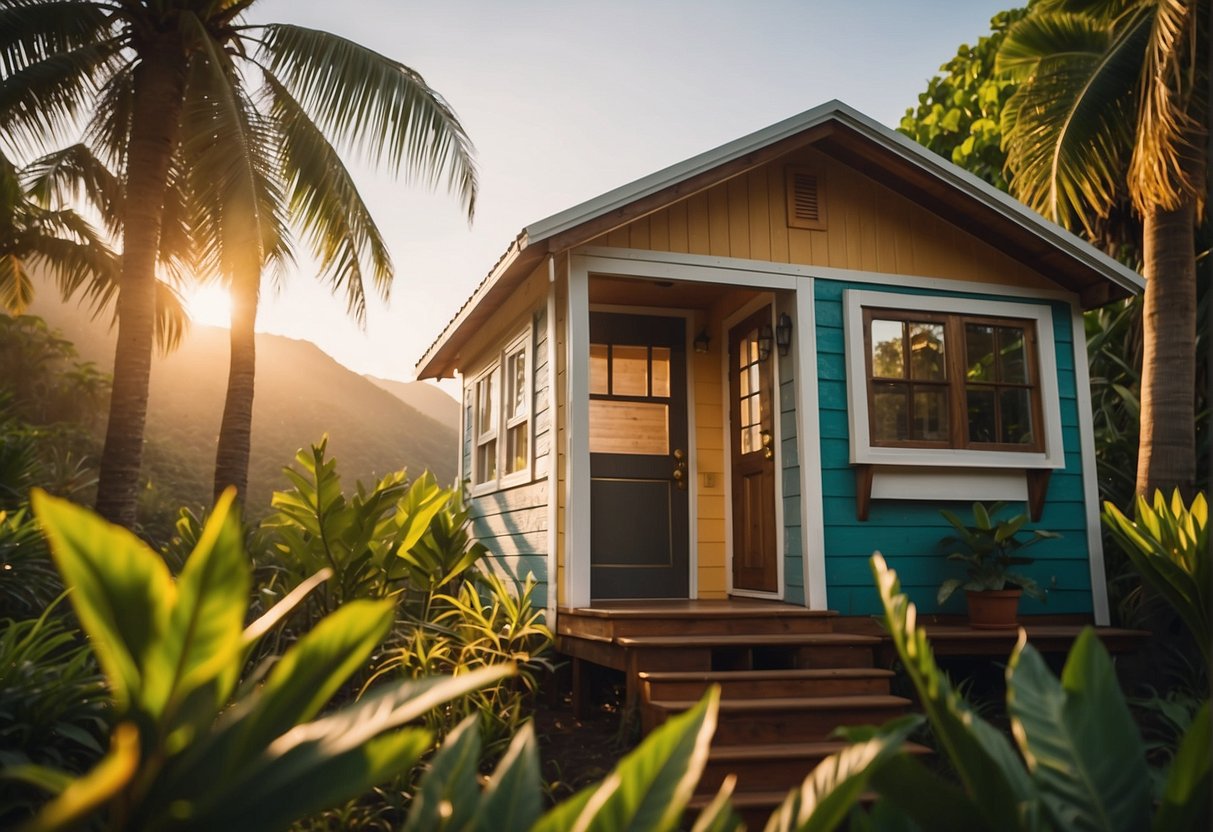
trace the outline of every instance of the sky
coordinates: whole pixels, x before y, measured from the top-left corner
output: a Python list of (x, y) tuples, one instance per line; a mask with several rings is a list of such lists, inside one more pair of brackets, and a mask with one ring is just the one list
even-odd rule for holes
[(611, 189), (835, 98), (892, 127), (959, 46), (986, 34), (991, 16), (1016, 4), (1005, 0), (630, 0), (440, 0), (424, 3), (407, 0), (262, 0), (251, 11), (248, 22), (287, 22), (332, 31), (383, 53), (417, 70), (453, 107), (477, 149), (480, 189), (474, 220), (470, 227), (456, 197), (404, 182), (355, 161), (349, 166), (389, 245), (397, 273), (389, 303), (371, 302), (364, 331), (346, 316), (343, 304), (314, 279), (315, 268), (302, 256), (280, 292), (265, 291), (257, 329), (312, 341), (353, 371), (412, 381), (416, 362), (523, 227)]

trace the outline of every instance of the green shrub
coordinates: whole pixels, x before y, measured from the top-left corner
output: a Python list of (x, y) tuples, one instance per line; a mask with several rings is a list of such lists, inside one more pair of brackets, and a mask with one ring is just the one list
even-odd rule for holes
[(24, 619), (37, 617), (52, 604), (63, 588), (37, 525), (25, 508), (12, 511), (0, 510), (0, 618)]
[(70, 829), (102, 816), (112, 829), (283, 829), (297, 817), (340, 803), (412, 767), (431, 744), (431, 734), (422, 728), (399, 729), (445, 701), (508, 675), (510, 668), (489, 668), (454, 679), (436, 678), (379, 686), (359, 700), (320, 716), (337, 690), (365, 663), (393, 624), (392, 601), (353, 601), (319, 621), (265, 675), (240, 682), (241, 671), (257, 642), (313, 587), (306, 584), (251, 625), (245, 626), (251, 574), (230, 492), (220, 499), (175, 581), (161, 557), (134, 536), (69, 503), (36, 492), (33, 503), (57, 564), (71, 590), (71, 601), (105, 675), (114, 702), (115, 720), (108, 753), (96, 767), (79, 779), (45, 766), (27, 765), (6, 768), (6, 776), (44, 787), (56, 795), (26, 827), (32, 830)]
[[(100, 671), (80, 633), (68, 625), (52, 603), (37, 619), (0, 621), (0, 764), (6, 767), (33, 764), (50, 766), (76, 773), (86, 770), (104, 754), (102, 743), (109, 730), (109, 700)], [(44, 799), (27, 784), (0, 781), (0, 827), (8, 828)]]

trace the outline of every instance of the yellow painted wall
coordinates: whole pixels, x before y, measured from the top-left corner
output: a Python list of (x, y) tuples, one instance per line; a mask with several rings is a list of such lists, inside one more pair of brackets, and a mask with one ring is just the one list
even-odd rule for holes
[[(1045, 277), (965, 231), (954, 226), (869, 177), (813, 149), (803, 149), (734, 178), (594, 239), (592, 245), (700, 254), (916, 276), (1055, 288)], [(786, 219), (785, 168), (790, 165), (810, 165), (825, 173), (826, 230), (789, 228)]]

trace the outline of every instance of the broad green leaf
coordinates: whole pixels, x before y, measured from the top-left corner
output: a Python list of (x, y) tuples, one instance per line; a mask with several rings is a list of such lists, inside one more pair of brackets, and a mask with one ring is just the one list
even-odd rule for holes
[(313, 590), (331, 577), (333, 573), (331, 568), (325, 568), (316, 573), (296, 587), (269, 610), (246, 628), (242, 637), (245, 648), (250, 648), (279, 623)]
[(22, 827), (22, 832), (51, 832), (79, 828), (90, 815), (108, 802), (129, 783), (136, 773), (139, 762), (139, 733), (132, 723), (121, 723), (113, 730), (110, 750), (93, 769), (70, 784), (54, 799), (44, 806), (30, 823)]
[(829, 832), (839, 827), (857, 804), (873, 774), (899, 752), (909, 734), (923, 724), (922, 716), (912, 715), (894, 720), (884, 726), (869, 740), (852, 744), (822, 761), (809, 775), (798, 789), (794, 789), (772, 817), (767, 830), (797, 830), (801, 832)]
[(478, 832), (493, 832), (500, 829), (528, 829), (540, 815), (543, 809), (542, 790), (543, 786), (533, 725), (529, 721), (514, 737), (506, 753), (496, 767), (483, 794), (473, 823)]
[(567, 832), (572, 829), (577, 820), (581, 816), (590, 800), (604, 789), (617, 790), (620, 782), (618, 776), (611, 774), (598, 783), (585, 788), (555, 806), (542, 816), (531, 828), (530, 832)]
[(1190, 829), (1197, 830), (1209, 829), (1211, 824), (1210, 811), (1213, 790), (1211, 786), (1210, 705), (1207, 700), (1188, 728), (1167, 774), (1160, 804), (1153, 823), (1153, 832), (1167, 832)]
[(710, 803), (701, 810), (690, 832), (737, 832), (745, 827), (732, 808), (731, 798), (735, 788), (737, 778), (735, 774), (730, 774), (724, 778), (719, 790)]
[(71, 602), (112, 688), (117, 714), (123, 714), (143, 699), (144, 675), (165, 636), (177, 591), (164, 561), (134, 535), (67, 501), (55, 498), (37, 489), (31, 493), (34, 510), (48, 539), (53, 558), (71, 592)]
[(432, 832), (443, 829), (462, 830), (480, 805), (481, 791), (477, 776), (482, 745), (479, 730), (479, 716), (475, 713), (465, 719), (449, 733), (430, 762), (428, 772), (424, 775), (409, 807), (409, 814), (400, 832)]
[(452, 500), (453, 493), (438, 486), (432, 474), (426, 471), (409, 489), (401, 500), (397, 507), (396, 522), (400, 530), (398, 539), (399, 551), (405, 553), (412, 549), (429, 528), (430, 524), (437, 513)]
[[(385, 686), (331, 714), (293, 728), (272, 741), (251, 763), (223, 772), (224, 780), (208, 784), (196, 816), (207, 818), (207, 828), (264, 828), (257, 826), (240, 826), (241, 818), (254, 818), (276, 800), (288, 806), (305, 783), (321, 784), (329, 777), (336, 784), (351, 784), (371, 770), (383, 772), (397, 765), (411, 765), (409, 755), (423, 753), (432, 739), (427, 731), (406, 731), (391, 735), (411, 738), (396, 745), (382, 736), (457, 697), (504, 679), (515, 671), (512, 666), (498, 666), (479, 669), (456, 677), (432, 677)], [(373, 781), (351, 793), (350, 797), (372, 786)], [(398, 772), (395, 768), (383, 780)]]
[(939, 776), (905, 752), (894, 756), (872, 773), (871, 786), (887, 803), (894, 806), (907, 817), (913, 818), (923, 830), (959, 830), (973, 827), (980, 811), (970, 798), (954, 783)]
[(1151, 797), (1149, 773), (1144, 760), (1144, 748), (1121, 691), (1110, 660), (1092, 628), (1086, 628), (1075, 643), (1067, 660), (1061, 683), (1052, 675), (1038, 652), (1027, 643), (1022, 633), (1007, 670), (1009, 712), (1015, 735), (1046, 806), (1060, 828), (1075, 830), (1140, 830), (1148, 825)]
[(271, 672), (263, 689), (241, 724), (235, 760), (246, 760), (290, 729), (313, 718), (357, 669), (362, 666), (390, 630), (394, 615), (393, 601), (352, 601), (323, 619), (284, 655)]
[(236, 683), (242, 663), (242, 633), (251, 580), (250, 569), (242, 541), (243, 533), (238, 514), (233, 508), (236, 492), (229, 488), (219, 499), (177, 581), (177, 599), (171, 614), (169, 626), (155, 656), (146, 669), (144, 700), (153, 715), (159, 716), (166, 706), (183, 702), (193, 691), (215, 680), (213, 708), (201, 717), (208, 723), (227, 699)]
[(916, 608), (901, 591), (896, 572), (887, 568), (883, 558), (877, 553), (870, 559), (884, 610), (887, 629), (900, 658), (917, 691), (923, 710), (931, 724), (941, 748), (953, 765), (966, 792), (981, 812), (981, 818), (987, 828), (997, 830), (1016, 830), (1034, 827), (1039, 810), (1039, 796), (1018, 755), (1004, 735), (979, 717), (951, 686), (936, 664), (925, 633), (916, 627)]
[(578, 831), (621, 832), (625, 830), (672, 830), (677, 828), (707, 759), (708, 747), (715, 729), (720, 691), (714, 686), (698, 704), (685, 713), (672, 718), (654, 731), (633, 751), (621, 760), (612, 773), (590, 797), (570, 828)]

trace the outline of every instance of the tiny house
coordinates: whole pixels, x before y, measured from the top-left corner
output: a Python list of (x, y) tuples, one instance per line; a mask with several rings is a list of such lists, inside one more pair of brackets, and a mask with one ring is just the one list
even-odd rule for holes
[(940, 508), (966, 514), (972, 501), (1008, 501), (1062, 537), (1040, 544), (1028, 572), (1051, 591), (1046, 606), (1025, 599), (1023, 613), (1073, 614), (1108, 623), (1082, 311), (1142, 290), (1142, 277), (992, 187), (839, 102), (830, 102), (525, 227), (419, 362), (418, 377), (462, 379), (461, 471), (492, 566), (521, 582), (530, 573), (538, 582), (536, 602), (553, 614), (622, 599), (750, 599), (857, 616), (879, 611), (867, 558), (880, 550), (923, 612), (936, 612), (935, 588), (954, 571), (939, 541), (949, 533)]

